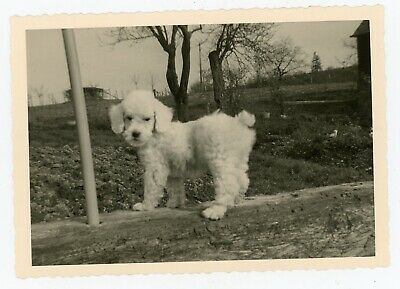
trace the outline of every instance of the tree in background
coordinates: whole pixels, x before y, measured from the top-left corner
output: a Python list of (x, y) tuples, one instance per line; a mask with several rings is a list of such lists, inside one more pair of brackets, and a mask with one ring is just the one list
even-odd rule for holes
[(336, 57), (336, 61), (339, 63), (342, 68), (345, 68), (357, 64), (357, 45), (355, 40), (353, 39), (345, 39), (341, 42), (343, 43), (343, 47), (345, 47), (348, 51), (347, 55), (341, 58)]
[(231, 115), (235, 115), (239, 113), (241, 109), (241, 93), (239, 88), (246, 83), (248, 76), (250, 68), (248, 65), (242, 65), (235, 63), (236, 62), (231, 63), (226, 59), (223, 68), (224, 81), (225, 85), (225, 93), (224, 97), (226, 105), (225, 112)]
[(227, 61), (225, 61), (225, 65), (223, 67), (224, 81), (228, 89), (236, 89), (245, 84), (245, 82), (247, 75), (249, 71), (249, 67), (244, 65), (235, 65), (235, 62), (233, 65)]
[(199, 81), (194, 82), (191, 86), (190, 88), (190, 92), (193, 93), (201, 93), (205, 92), (210, 91), (213, 89), (212, 77), (211, 70), (209, 69), (203, 69), (202, 72), (202, 83)]
[(313, 83), (313, 74), (322, 70), (322, 67), (320, 58), (316, 51), (314, 51), (311, 63), (311, 75), (310, 73), (311, 79), (311, 83)]
[(260, 44), (269, 42), (272, 39), (274, 24), (252, 24), (242, 23), (240, 24), (231, 24), (211, 25), (206, 28), (204, 32), (208, 34), (211, 40), (211, 50), (208, 55), (213, 82), (214, 98), (218, 108), (224, 110), (228, 100), (224, 98), (225, 88), (225, 83), (223, 67), (224, 60), (229, 60), (230, 56), (234, 56), (238, 66), (243, 66), (245, 61), (250, 61), (253, 53)]
[(295, 72), (299, 70), (305, 66), (304, 55), (303, 51), (299, 46), (295, 46), (290, 38), (286, 38), (273, 42), (275, 43), (265, 45), (258, 48), (257, 53), (257, 60), (263, 62), (269, 72), (270, 76), (275, 78), (279, 81), (282, 81), (284, 76), (291, 73)]
[(314, 50), (311, 66), (311, 72), (318, 72), (322, 70), (322, 67), (320, 58), (318, 54)]
[(254, 60), (262, 63), (268, 77), (269, 87), (273, 98), (279, 108), (281, 115), (284, 115), (284, 105), (283, 94), (281, 90), (282, 81), (287, 74), (293, 73), (305, 67), (304, 54), (302, 50), (299, 46), (295, 46), (290, 38), (284, 38), (271, 43), (267, 43), (258, 47)]
[[(188, 25), (174, 25), (170, 26), (156, 26), (134, 27), (122, 27), (111, 30), (111, 37), (114, 39), (113, 44), (115, 44), (126, 41), (135, 42), (150, 38), (155, 38), (166, 53), (168, 58), (167, 64), (166, 77), (169, 89), (174, 97), (178, 120), (182, 121), (186, 121), (186, 113), (188, 102), (188, 86), (190, 70), (190, 45), (192, 34), (202, 28), (201, 25), (190, 30)], [(178, 45), (178, 38), (181, 39), (181, 55), (183, 64), (179, 81), (176, 69), (176, 57)]]

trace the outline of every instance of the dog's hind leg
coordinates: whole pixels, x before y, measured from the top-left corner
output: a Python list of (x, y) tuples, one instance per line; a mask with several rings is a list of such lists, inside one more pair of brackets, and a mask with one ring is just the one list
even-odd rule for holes
[(241, 202), (244, 198), (249, 186), (249, 178), (246, 171), (238, 171), (238, 177), (239, 189), (239, 193), (237, 197), (235, 199), (235, 204), (237, 204)]
[(216, 195), (214, 203), (208, 208), (203, 211), (202, 214), (204, 217), (215, 220), (219, 219), (223, 217), (227, 209), (234, 206), (235, 199), (239, 196), (239, 192), (241, 188), (238, 179), (237, 170), (234, 165), (231, 165), (225, 160), (219, 163), (214, 163), (211, 168), (211, 172), (213, 176)]
[(183, 178), (179, 177), (168, 177), (167, 186), (167, 190), (169, 197), (166, 206), (170, 208), (174, 208), (183, 207), (185, 204), (186, 200), (186, 196), (184, 188), (184, 182)]
[(248, 156), (245, 156), (237, 165), (237, 177), (239, 185), (239, 194), (235, 201), (236, 204), (241, 202), (244, 198), (249, 186), (250, 181), (247, 173), (249, 168), (248, 165)]

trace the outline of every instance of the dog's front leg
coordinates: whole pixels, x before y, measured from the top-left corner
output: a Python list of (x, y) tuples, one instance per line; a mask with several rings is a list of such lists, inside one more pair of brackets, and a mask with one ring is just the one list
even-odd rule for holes
[(144, 176), (144, 199), (142, 203), (137, 203), (133, 206), (133, 210), (141, 211), (146, 210), (153, 210), (158, 204), (163, 195), (167, 180), (168, 174), (168, 168), (162, 167), (158, 167), (153, 169), (146, 169)]

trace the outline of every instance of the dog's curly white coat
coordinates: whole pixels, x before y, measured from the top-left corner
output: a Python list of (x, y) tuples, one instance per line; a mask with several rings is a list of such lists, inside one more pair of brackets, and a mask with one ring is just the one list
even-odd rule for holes
[(157, 206), (166, 188), (169, 196), (167, 207), (183, 207), (186, 198), (184, 188), (184, 178), (206, 171), (212, 174), (216, 196), (213, 204), (202, 212), (203, 216), (210, 219), (219, 219), (223, 217), (227, 209), (232, 206), (247, 191), (249, 184), (249, 179), (247, 174), (249, 154), (255, 141), (255, 130), (248, 128), (254, 125), (255, 121), (254, 115), (244, 111), (233, 117), (217, 112), (194, 121), (183, 123), (172, 120), (172, 110), (156, 99), (150, 91), (133, 91), (119, 104), (112, 107), (109, 112), (112, 129), (116, 134), (121, 134), (129, 144), (138, 149), (140, 159), (145, 168), (144, 179), (144, 199), (142, 203), (138, 203), (133, 206), (133, 210), (152, 210)]

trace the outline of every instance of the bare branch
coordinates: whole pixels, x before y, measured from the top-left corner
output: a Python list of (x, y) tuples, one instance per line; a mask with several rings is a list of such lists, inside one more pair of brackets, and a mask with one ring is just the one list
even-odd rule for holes
[(152, 33), (146, 28), (148, 27), (117, 27), (119, 28), (111, 29), (106, 37), (107, 36), (108, 40), (111, 40), (106, 44), (115, 46), (119, 43), (124, 42), (135, 42), (153, 37)]
[(162, 47), (165, 51), (168, 51), (169, 47), (169, 44), (166, 38), (166, 34), (165, 36), (161, 26), (155, 26), (155, 32), (153, 28), (152, 30), (153, 34), (157, 39)]
[(280, 40), (270, 45), (264, 49), (257, 50), (257, 61), (261, 61), (265, 66), (270, 67), (271, 71), (276, 74), (279, 80), (284, 76), (303, 67), (305, 63), (301, 49), (297, 46), (293, 46), (292, 42), (289, 38)]
[(189, 32), (192, 34), (197, 31), (201, 31), (202, 29), (202, 25), (201, 24), (196, 28), (195, 28)]
[(163, 29), (167, 43), (169, 42), (167, 30), (165, 25), (164, 24)]

